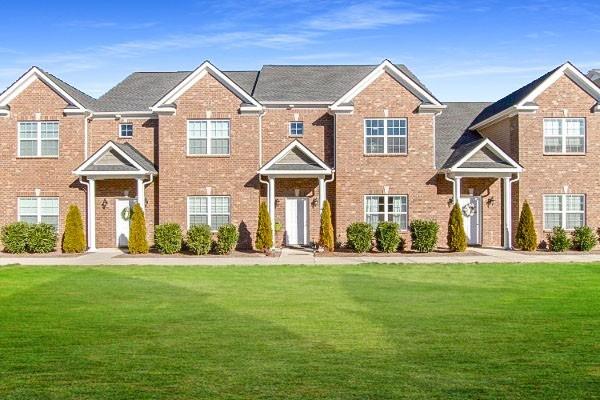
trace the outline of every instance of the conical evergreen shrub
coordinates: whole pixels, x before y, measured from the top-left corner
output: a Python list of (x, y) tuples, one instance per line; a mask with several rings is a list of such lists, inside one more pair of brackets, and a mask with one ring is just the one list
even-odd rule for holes
[(128, 248), (130, 254), (143, 254), (148, 253), (149, 248), (147, 240), (147, 235), (144, 212), (139, 204), (137, 202), (132, 209), (131, 215)]
[(458, 203), (455, 203), (451, 211), (448, 224), (447, 245), (451, 251), (462, 252), (466, 251), (467, 245), (467, 238), (465, 232), (464, 225), (461, 208)]
[(255, 243), (255, 249), (262, 251), (267, 251), (273, 247), (273, 241), (271, 220), (266, 202), (261, 202), (259, 207), (258, 224)]
[(323, 204), (323, 208), (321, 214), (321, 223), (320, 230), (319, 245), (329, 251), (333, 251), (335, 246), (335, 240), (333, 227), (332, 223), (330, 203), (326, 199)]
[(86, 240), (84, 232), (84, 228), (81, 214), (79, 208), (75, 205), (70, 205), (66, 218), (62, 247), (64, 253), (83, 253), (86, 249)]
[(521, 249), (527, 251), (535, 251), (538, 245), (534, 219), (531, 209), (528, 203), (524, 202), (519, 221), (516, 234), (516, 246)]

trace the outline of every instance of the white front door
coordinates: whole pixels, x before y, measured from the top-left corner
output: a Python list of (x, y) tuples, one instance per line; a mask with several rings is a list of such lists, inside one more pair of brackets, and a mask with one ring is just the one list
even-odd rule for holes
[(469, 245), (481, 245), (481, 197), (479, 196), (472, 196), (468, 197), (461, 197), (459, 203), (461, 208), (466, 236), (467, 236)]
[(116, 237), (116, 243), (117, 247), (128, 247), (129, 227), (130, 210), (133, 204), (133, 200), (129, 199), (116, 199), (116, 223), (115, 227)]
[(286, 198), (285, 203), (285, 244), (293, 246), (296, 245), (308, 245), (308, 198), (294, 198)]

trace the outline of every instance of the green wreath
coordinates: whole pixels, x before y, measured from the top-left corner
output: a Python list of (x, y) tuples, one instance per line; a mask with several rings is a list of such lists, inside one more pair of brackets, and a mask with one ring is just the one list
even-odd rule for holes
[(131, 216), (131, 209), (130, 207), (126, 207), (121, 211), (121, 215), (123, 219), (123, 220), (127, 221), (130, 220)]

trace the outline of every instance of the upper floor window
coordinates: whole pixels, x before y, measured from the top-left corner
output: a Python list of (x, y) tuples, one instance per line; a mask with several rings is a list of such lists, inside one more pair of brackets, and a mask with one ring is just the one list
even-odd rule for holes
[(576, 195), (559, 194), (543, 195), (544, 230), (552, 230), (554, 227), (559, 226), (566, 230), (570, 230), (585, 225), (585, 196), (580, 194)]
[(364, 123), (365, 149), (365, 154), (407, 154), (407, 119), (366, 119)]
[(408, 230), (408, 197), (405, 195), (392, 195), (388, 196), (376, 195), (367, 195), (365, 198), (365, 221), (370, 224), (375, 228), (377, 227), (378, 223), (383, 221), (394, 222), (398, 224), (401, 230)]
[(19, 122), (18, 127), (18, 155), (21, 157), (54, 157), (58, 156), (59, 150), (59, 122)]
[(58, 197), (20, 197), (18, 200), (18, 220), (24, 222), (35, 224), (40, 223), (46, 223), (52, 225), (56, 229), (58, 229), (59, 219), (59, 201)]
[(133, 124), (120, 124), (119, 127), (119, 137), (124, 138), (129, 138), (133, 137)]
[(188, 207), (187, 211), (188, 215), (188, 227), (200, 224), (205, 224), (210, 226), (212, 231), (217, 231), (220, 226), (230, 222), (230, 198), (227, 196), (188, 196)]
[(290, 122), (289, 128), (289, 132), (290, 136), (303, 136), (303, 122), (295, 121), (294, 122)]
[(544, 153), (554, 154), (585, 153), (585, 118), (546, 118), (543, 122), (544, 148)]
[(189, 120), (187, 128), (188, 155), (228, 155), (230, 151), (230, 124), (229, 120)]

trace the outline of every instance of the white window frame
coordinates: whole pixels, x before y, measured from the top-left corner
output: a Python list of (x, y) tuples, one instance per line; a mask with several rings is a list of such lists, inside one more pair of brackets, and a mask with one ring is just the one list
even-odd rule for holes
[(23, 216), (36, 216), (38, 224), (42, 222), (41, 203), (43, 199), (52, 199), (57, 201), (57, 214), (46, 214), (46, 216), (56, 216), (57, 220), (56, 231), (58, 232), (60, 225), (60, 198), (57, 196), (19, 196), (17, 199), (17, 220), (21, 222), (21, 207), (20, 203), (22, 199), (35, 199), (37, 203), (36, 206), (37, 207), (36, 214), (26, 214)]
[[(406, 118), (365, 118), (363, 121), (363, 151), (365, 155), (408, 155), (408, 132), (409, 134), (408, 119)], [(391, 135), (388, 135), (388, 122), (393, 120), (394, 121), (405, 121), (406, 129), (405, 135), (392, 136), (395, 137), (404, 137), (406, 140), (406, 149), (404, 152), (390, 153), (388, 150), (388, 137)], [(382, 153), (371, 153), (367, 152), (367, 137), (382, 137), (380, 136), (367, 136), (367, 121), (372, 121), (375, 120), (384, 120), (384, 127), (383, 125), (384, 133), (383, 137), (384, 141), (384, 146), (383, 144), (384, 152)]]
[[(229, 224), (232, 220), (231, 216), (232, 212), (231, 208), (232, 208), (231, 196), (227, 195), (191, 195), (187, 197), (187, 211), (186, 209), (187, 226), (188, 230), (191, 226), (190, 221), (191, 220), (190, 207), (190, 200), (193, 198), (207, 198), (207, 225), (211, 228), (211, 232), (217, 232), (218, 229), (212, 230), (212, 198), (227, 198), (229, 207), (227, 215), (229, 216)], [(206, 215), (204, 214), (197, 214), (200, 215)]]
[[(294, 137), (300, 137), (304, 136), (304, 122), (302, 121), (291, 121), (289, 124), (289, 136)], [(300, 124), (301, 128), (301, 133), (299, 134), (294, 132), (293, 126)], [(298, 129), (296, 128), (295, 130), (297, 131)]]
[[(19, 121), (17, 125), (17, 158), (58, 158), (60, 153), (60, 125), (59, 121), (54, 121), (51, 120), (47, 121)], [(20, 134), (21, 128), (21, 124), (37, 124), (36, 139), (23, 139), (23, 141), (36, 141), (36, 148), (37, 150), (36, 155), (21, 155), (21, 138)], [(51, 123), (57, 125), (57, 139), (41, 139), (41, 127), (43, 123)], [(42, 155), (42, 142), (45, 141), (57, 141), (57, 155)]]
[[(581, 155), (586, 154), (587, 148), (586, 144), (587, 140), (587, 123), (586, 118), (580, 117), (567, 117), (563, 118), (544, 118), (542, 124), (542, 134), (543, 138), (542, 142), (543, 152), (544, 155)], [(583, 121), (583, 127), (584, 131), (583, 138), (583, 151), (579, 152), (567, 152), (567, 138), (570, 135), (567, 135), (566, 122), (568, 120), (576, 120)], [(546, 144), (545, 146), (546, 137), (560, 137), (561, 139), (562, 150), (559, 152), (550, 152), (546, 151)], [(559, 121), (560, 129), (560, 135), (546, 135), (545, 131), (545, 127), (546, 121)], [(578, 135), (573, 137), (579, 137)]]
[[(384, 221), (389, 222), (394, 222), (388, 219), (388, 215), (406, 215), (406, 228), (399, 227), (401, 232), (407, 232), (409, 229), (409, 200), (408, 195), (392, 194), (368, 194), (364, 196), (363, 203), (364, 221), (367, 222), (367, 215), (377, 215), (384, 214)], [(406, 200), (406, 212), (392, 213), (388, 212), (389, 200), (390, 197), (404, 197)], [(384, 197), (384, 212), (367, 212), (367, 197)]]
[[(119, 132), (118, 134), (119, 138), (124, 138), (128, 139), (133, 138), (134, 134), (134, 127), (133, 123), (122, 123), (120, 124), (119, 125)], [(126, 126), (131, 126), (131, 136), (123, 135), (123, 127), (125, 127)]]
[[(545, 198), (550, 196), (555, 197), (561, 197), (561, 208), (560, 212), (561, 216), (561, 221), (559, 226), (568, 231), (572, 231), (575, 229), (573, 228), (566, 229), (567, 214), (583, 214), (583, 224), (582, 226), (586, 225), (587, 211), (587, 202), (586, 195), (581, 193), (557, 194), (548, 193), (542, 196), (543, 218), (543, 231), (552, 231), (553, 227), (547, 227), (545, 215), (547, 214), (558, 214), (560, 211), (546, 211), (545, 203)], [(567, 197), (583, 197), (583, 211), (567, 211)]]
[[(187, 156), (194, 157), (225, 157), (230, 156), (231, 152), (231, 120), (227, 119), (191, 119), (187, 121), (186, 128), (186, 149)], [(200, 154), (190, 153), (190, 123), (194, 122), (205, 122), (207, 125), (207, 152), (204, 154)], [(226, 139), (221, 137), (215, 137), (211, 136), (214, 131), (210, 129), (211, 123), (214, 122), (227, 122), (227, 128), (228, 152), (224, 153), (212, 154), (212, 139)]]

